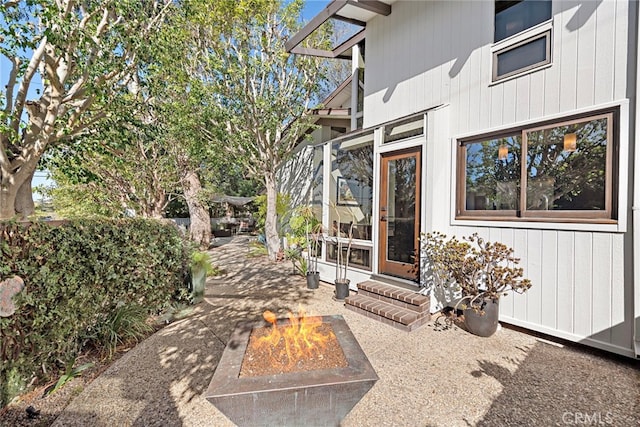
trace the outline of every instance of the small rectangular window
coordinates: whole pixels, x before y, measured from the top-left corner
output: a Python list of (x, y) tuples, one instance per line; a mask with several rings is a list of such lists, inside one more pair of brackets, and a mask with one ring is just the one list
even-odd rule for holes
[(525, 219), (567, 221), (616, 220), (616, 214), (613, 206), (614, 130), (616, 111), (609, 111), (604, 113), (512, 131), (488, 137), (468, 140), (460, 143), (458, 151), (457, 218), (511, 219)]
[(533, 27), (541, 23), (551, 19), (551, 0), (535, 0), (509, 1), (497, 0), (495, 3), (495, 19), (494, 42), (497, 42)]
[[(371, 248), (360, 246), (353, 246), (353, 244), (349, 252), (349, 266), (355, 268), (367, 270), (371, 271)], [(328, 243), (327, 246), (326, 257), (326, 261), (331, 262), (336, 262), (337, 252), (337, 245), (334, 243)], [(342, 246), (343, 257), (346, 258), (348, 247), (348, 243), (343, 243)]]
[(525, 40), (524, 42), (509, 47), (494, 53), (494, 81), (534, 68), (550, 63), (550, 31), (548, 31), (534, 38)]
[(384, 143), (388, 143), (424, 134), (424, 114), (407, 118), (385, 125), (384, 130)]
[(534, 70), (551, 62), (552, 14), (551, 0), (528, 0), (512, 1), (496, 0), (495, 4), (494, 39), (495, 44), (492, 48), (493, 62), (492, 81), (496, 81), (510, 77), (519, 73)]

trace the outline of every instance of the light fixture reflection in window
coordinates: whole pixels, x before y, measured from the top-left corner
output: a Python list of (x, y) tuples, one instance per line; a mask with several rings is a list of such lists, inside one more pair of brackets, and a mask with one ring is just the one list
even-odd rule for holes
[(577, 135), (574, 133), (564, 134), (563, 150), (566, 152), (575, 152), (577, 148)]
[(507, 146), (503, 144), (504, 145), (500, 145), (498, 151), (498, 159), (501, 160), (506, 160), (508, 155), (508, 148)]

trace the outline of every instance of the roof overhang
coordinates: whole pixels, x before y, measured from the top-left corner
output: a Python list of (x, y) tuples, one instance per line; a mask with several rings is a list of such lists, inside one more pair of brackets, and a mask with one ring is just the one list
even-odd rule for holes
[(350, 118), (350, 108), (342, 108), (338, 109), (330, 108), (325, 108), (321, 109), (314, 109), (310, 111), (311, 116), (325, 117), (346, 118)]
[[(387, 16), (391, 14), (391, 6), (392, 0), (381, 1), (379, 0), (333, 0), (317, 15), (299, 31), (285, 43), (286, 50), (290, 53), (324, 57), (329, 58), (350, 58), (350, 48), (365, 39), (365, 31), (366, 23), (374, 17), (380, 15)], [(326, 50), (311, 48), (307, 48), (300, 46), (303, 41), (329, 19), (335, 19), (344, 21), (364, 28), (339, 45), (330, 50)]]

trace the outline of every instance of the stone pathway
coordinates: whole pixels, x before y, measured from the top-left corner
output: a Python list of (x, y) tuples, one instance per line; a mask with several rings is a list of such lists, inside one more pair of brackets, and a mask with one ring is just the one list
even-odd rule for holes
[(248, 258), (248, 236), (237, 236), (232, 239), (220, 240), (211, 252), (214, 262), (227, 270), (224, 275), (208, 279), (205, 301), (196, 306), (189, 317), (171, 324), (131, 350), (81, 393), (55, 422), (54, 426), (233, 426), (231, 422), (202, 397), (207, 388), (226, 343), (237, 321), (259, 319), (265, 309), (281, 314), (303, 307), (313, 315), (339, 314), (344, 317), (380, 378), (376, 384), (343, 421), (342, 426), (466, 426), (579, 425), (596, 418), (603, 425), (640, 426), (640, 370), (637, 362), (579, 348), (559, 346), (504, 327), (491, 338), (478, 338), (458, 328), (438, 331), (430, 324), (413, 333), (404, 333), (347, 310), (339, 303), (331, 299), (332, 287), (324, 283), (315, 291), (306, 289), (304, 278), (292, 275), (290, 263), (269, 264), (264, 258)]

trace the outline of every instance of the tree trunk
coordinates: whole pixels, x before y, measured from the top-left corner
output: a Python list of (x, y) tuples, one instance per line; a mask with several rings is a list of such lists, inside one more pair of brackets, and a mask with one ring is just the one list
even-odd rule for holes
[(211, 236), (211, 226), (208, 208), (200, 201), (199, 196), (202, 187), (198, 176), (196, 172), (190, 170), (185, 173), (183, 180), (183, 191), (188, 206), (190, 217), (190, 238), (205, 250), (209, 247)]
[(8, 184), (1, 183), (0, 186), (0, 220), (5, 220), (13, 218), (16, 214), (15, 209), (15, 202), (17, 191), (17, 186)]
[[(8, 177), (0, 179), (0, 220), (5, 220), (13, 218), (17, 214), (21, 214), (23, 219), (34, 212), (33, 197), (31, 191), (31, 181), (35, 172), (35, 166), (36, 160), (24, 165), (18, 172), (15, 172)], [(33, 170), (27, 175), (26, 175), (31, 167), (31, 163), (34, 163)]]
[(35, 169), (27, 178), (18, 189), (16, 196), (15, 203), (15, 212), (20, 215), (22, 219), (26, 219), (30, 215), (34, 214), (35, 210), (35, 205), (33, 200), (32, 185), (32, 180), (34, 176)]
[(280, 248), (280, 240), (277, 228), (277, 209), (276, 211), (277, 196), (276, 183), (274, 174), (270, 172), (265, 172), (265, 184), (267, 196), (267, 205), (265, 223), (265, 231), (266, 243), (268, 251), (268, 256), (271, 261), (276, 261)]

